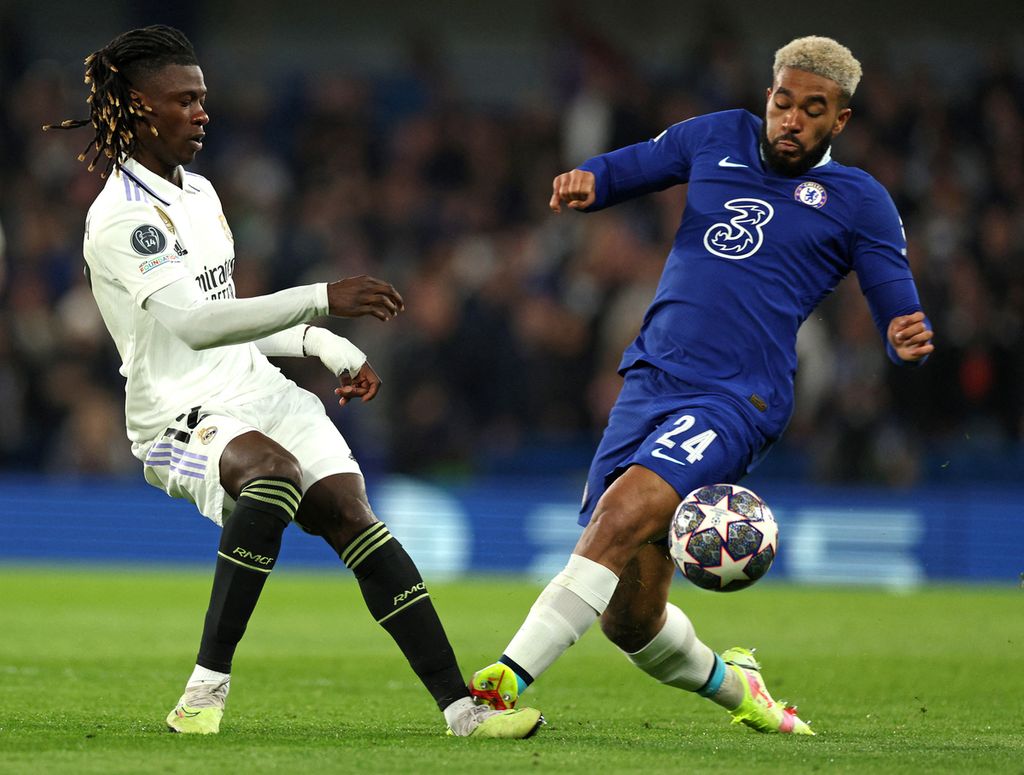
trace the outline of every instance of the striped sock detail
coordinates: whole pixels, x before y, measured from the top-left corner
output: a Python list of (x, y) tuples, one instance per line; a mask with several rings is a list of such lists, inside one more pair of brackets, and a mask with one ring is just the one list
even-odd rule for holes
[(341, 552), (341, 560), (350, 570), (354, 570), (374, 552), (393, 538), (385, 524), (381, 522), (377, 522), (368, 528), (349, 543), (347, 547)]
[(244, 486), (240, 491), (239, 499), (248, 498), (279, 508), (285, 513), (290, 521), (295, 517), (302, 495), (295, 485), (285, 479), (271, 479), (255, 479)]

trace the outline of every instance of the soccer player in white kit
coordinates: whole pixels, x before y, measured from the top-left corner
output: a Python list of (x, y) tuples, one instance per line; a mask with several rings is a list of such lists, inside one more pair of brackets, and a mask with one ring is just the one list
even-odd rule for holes
[(172, 732), (218, 733), (230, 682), (232, 658), (280, 549), (283, 531), (293, 519), (307, 532), (323, 537), (355, 575), (370, 613), (392, 636), (444, 714), (451, 735), (520, 738), (532, 735), (543, 721), (535, 708), (500, 712), (473, 703), (426, 587), (412, 560), (370, 509), (358, 464), (318, 398), (287, 380), (265, 356), (317, 356), (339, 378), (338, 401), (373, 399), (381, 381), (358, 347), (307, 321), (326, 314), (344, 317), (372, 315), (385, 322), (403, 310), (403, 299), (389, 283), (366, 276), (304, 286), (250, 299), (235, 299), (233, 238), (211, 182), (183, 169), (202, 147), (209, 116), (205, 108), (207, 90), (191, 44), (180, 31), (162, 25), (124, 32), (85, 60), (85, 81), (91, 86), (89, 119), (49, 125), (43, 129), (92, 127), (96, 135), (79, 160), (94, 152), (90, 170), (104, 157), (106, 183), (87, 215), (84, 248), (91, 289), (124, 364), (127, 433), (149, 483), (195, 504), (201, 513), (223, 527), (211, 595), (195, 668), (166, 724)]

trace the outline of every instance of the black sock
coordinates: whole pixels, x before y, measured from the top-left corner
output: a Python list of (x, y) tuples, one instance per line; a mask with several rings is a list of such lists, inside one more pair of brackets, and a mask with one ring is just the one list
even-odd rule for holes
[(196, 664), (211, 670), (229, 674), (233, 656), (280, 550), (283, 532), (295, 514), (301, 495), (296, 485), (286, 479), (264, 478), (254, 480), (243, 487), (234, 510), (223, 528), (209, 605)]
[(383, 523), (377, 522), (352, 540), (340, 553), (341, 559), (354, 573), (370, 613), (394, 639), (416, 673), (442, 710), (453, 702), (469, 695), (456, 661), (454, 653), (419, 572), (408, 554)]

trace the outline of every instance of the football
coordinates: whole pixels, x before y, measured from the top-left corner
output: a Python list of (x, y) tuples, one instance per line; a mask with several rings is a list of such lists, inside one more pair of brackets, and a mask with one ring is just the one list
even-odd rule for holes
[(698, 488), (685, 497), (674, 514), (669, 531), (670, 553), (684, 576), (700, 588), (723, 592), (737, 591), (750, 586), (767, 573), (777, 553), (778, 529), (774, 516), (765, 502), (751, 490), (732, 484), (716, 484)]

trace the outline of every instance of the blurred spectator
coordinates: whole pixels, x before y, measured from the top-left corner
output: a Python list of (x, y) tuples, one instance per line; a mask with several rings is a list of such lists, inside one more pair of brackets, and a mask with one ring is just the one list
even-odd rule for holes
[(6, 276), (6, 238), (3, 230), (2, 223), (0, 223), (0, 294), (3, 294)]

